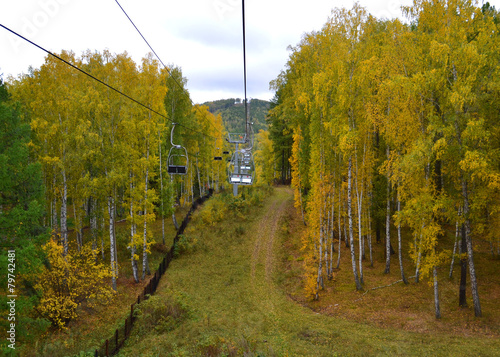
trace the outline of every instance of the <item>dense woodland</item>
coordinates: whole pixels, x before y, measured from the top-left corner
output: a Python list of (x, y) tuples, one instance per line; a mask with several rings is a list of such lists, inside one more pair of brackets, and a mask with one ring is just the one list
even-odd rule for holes
[[(493, 257), (500, 257), (500, 125), (499, 13), (487, 3), (480, 8), (471, 1), (450, 0), (446, 1), (416, 1), (413, 6), (402, 8), (407, 21), (375, 19), (357, 4), (351, 10), (336, 9), (320, 31), (304, 35), (300, 43), (293, 48), (285, 70), (271, 83), (276, 93), (269, 119), (276, 160), (284, 178), (291, 173), (297, 208), (301, 211), (307, 234), (303, 241), (308, 293), (318, 300), (328, 279), (332, 279), (341, 259), (352, 260), (353, 288), (363, 289), (363, 267), (372, 263), (372, 246), (375, 240), (385, 243), (386, 273), (399, 268), (403, 282), (407, 283), (410, 276), (431, 281), (434, 285), (436, 318), (440, 316), (437, 267), (453, 267), (454, 262), (462, 261), (462, 276), (467, 270), (476, 317), (482, 314), (475, 267), (475, 240), (487, 240)], [(447, 247), (438, 244), (447, 233), (455, 236), (455, 244)], [(403, 271), (402, 257), (410, 257), (414, 263), (414, 271)], [(341, 257), (335, 244), (350, 246), (350, 257)], [(412, 244), (402, 246), (402, 235), (408, 235)], [(460, 289), (460, 303), (465, 304), (466, 290)]]
[[(208, 110), (215, 115), (221, 114), (224, 125), (228, 132), (245, 132), (245, 118), (244, 101), (239, 98), (229, 98), (231, 99), (218, 100), (202, 104), (208, 106)], [(270, 107), (270, 103), (266, 101), (257, 99), (253, 99), (248, 102), (249, 119), (253, 124), (253, 129), (256, 134), (261, 130), (266, 130), (267, 128), (266, 117)]]
[[(176, 206), (191, 202), (211, 188), (219, 189), (226, 180), (226, 162), (213, 160), (221, 154), (225, 130), (220, 116), (211, 115), (206, 106), (193, 105), (184, 87), (186, 82), (178, 68), (164, 69), (149, 55), (138, 66), (126, 53), (88, 52), (79, 57), (71, 52), (61, 52), (60, 57), (130, 97), (126, 97), (77, 71), (54, 57), (48, 55), (42, 67), (2, 85), (2, 177), (1, 214), (2, 226), (1, 238), (3, 243), (18, 249), (19, 265), (30, 270), (19, 283), (20, 293), (29, 298), (26, 309), (35, 311), (32, 316), (41, 316), (60, 328), (76, 316), (76, 310), (83, 301), (89, 304), (108, 301), (116, 290), (120, 266), (127, 263), (118, 261), (116, 243), (116, 221), (126, 220), (129, 230), (129, 260), (136, 283), (150, 273), (148, 258), (153, 239), (149, 225), (156, 220), (175, 219), (174, 210)], [(188, 175), (167, 175), (167, 158), (172, 142), (188, 148)], [(76, 240), (68, 240), (69, 222), (76, 233)], [(165, 242), (164, 230), (156, 239)], [(177, 123), (172, 139), (171, 132), (173, 122)]]

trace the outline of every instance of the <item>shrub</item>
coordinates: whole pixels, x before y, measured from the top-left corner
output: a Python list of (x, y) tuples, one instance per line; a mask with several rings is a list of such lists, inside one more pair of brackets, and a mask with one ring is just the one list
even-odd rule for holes
[(224, 219), (227, 212), (228, 208), (227, 204), (218, 196), (209, 200), (205, 203), (203, 208), (201, 211), (199, 216), (202, 220), (205, 225), (214, 226), (218, 222), (222, 221)]
[(63, 247), (54, 240), (50, 240), (43, 248), (47, 255), (48, 265), (43, 270), (34, 288), (41, 294), (40, 302), (36, 309), (39, 314), (50, 321), (54, 327), (63, 328), (71, 320), (77, 317), (77, 309), (83, 302), (91, 307), (97, 304), (106, 304), (113, 298), (114, 292), (109, 285), (109, 279), (111, 275), (111, 270), (103, 264), (96, 262), (97, 253), (92, 250), (89, 245), (84, 246), (79, 253), (63, 255)]
[(141, 319), (140, 332), (147, 333), (153, 329), (160, 333), (171, 331), (178, 327), (184, 320), (190, 316), (190, 311), (188, 303), (188, 296), (184, 294), (168, 294), (163, 296), (152, 296), (148, 299), (137, 305), (134, 311), (135, 315)]
[(196, 247), (197, 243), (197, 239), (192, 237), (192, 236), (185, 235), (181, 234), (183, 235), (179, 235), (179, 239), (176, 243), (174, 249), (174, 257), (178, 257), (180, 254), (192, 252)]

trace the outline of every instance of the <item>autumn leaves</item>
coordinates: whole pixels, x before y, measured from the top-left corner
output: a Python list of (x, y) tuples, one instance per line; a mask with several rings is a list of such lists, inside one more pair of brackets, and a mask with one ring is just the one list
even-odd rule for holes
[[(376, 20), (357, 4), (350, 10), (334, 10), (330, 19), (320, 31), (306, 35), (292, 51), (286, 70), (272, 83), (277, 91), (277, 105), (270, 114), (285, 120), (287, 129), (293, 131), (292, 163), (292, 184), (295, 190), (296, 205), (303, 213), (309, 230), (304, 240), (304, 255), (309, 277), (306, 289), (317, 299), (326, 278), (331, 277), (334, 258), (334, 240), (343, 239), (350, 247), (354, 281), (357, 290), (363, 287), (363, 261), (367, 244), (370, 252), (373, 227), (386, 227), (385, 237), (387, 253), (386, 272), (391, 269), (391, 249), (398, 247), (400, 261), (405, 254), (413, 259), (417, 277), (432, 277), (437, 294), (436, 268), (451, 260), (451, 250), (438, 244), (446, 232), (445, 225), (458, 222), (465, 226), (469, 272), (476, 316), (481, 315), (474, 264), (472, 237), (488, 233), (500, 218), (497, 213), (499, 193), (499, 148), (497, 115), (498, 111), (498, 55), (499, 41), (496, 11), (486, 5), (481, 9), (466, 1), (423, 1), (403, 10), (410, 22)], [(489, 234), (492, 252), (498, 254), (499, 241)], [(410, 236), (411, 244), (402, 245), (401, 234)], [(402, 279), (407, 280), (400, 264)], [(440, 307), (436, 299), (436, 317)], [(398, 239), (390, 236), (394, 229)]]
[[(102, 280), (111, 278), (113, 288), (116, 292), (119, 273), (118, 251), (128, 250), (134, 278), (137, 282), (148, 274), (150, 246), (154, 240), (150, 225), (155, 220), (173, 213), (174, 199), (180, 203), (190, 201), (210, 188), (219, 187), (226, 177), (224, 162), (212, 162), (216, 149), (222, 147), (224, 131), (221, 118), (213, 116), (206, 107), (193, 105), (184, 86), (186, 81), (178, 68), (164, 69), (148, 54), (138, 66), (127, 54), (113, 54), (109, 52), (87, 52), (78, 57), (74, 53), (64, 51), (59, 55), (65, 60), (132, 98), (135, 102), (75, 70), (52, 56), (48, 56), (41, 67), (11, 83), (12, 96), (22, 104), (24, 120), (30, 123), (34, 134), (30, 146), (34, 160), (42, 164), (48, 214), (46, 223), (59, 239), (60, 252), (53, 241), (46, 248), (60, 253), (62, 262), (54, 258), (53, 271), (46, 274), (62, 274), (57, 269), (72, 271), (73, 267), (63, 266), (72, 262), (72, 258), (92, 249), (94, 264), (86, 255), (87, 268), (106, 261), (110, 271), (99, 264), (100, 269), (89, 271), (93, 286), (101, 286)], [(187, 175), (170, 179), (166, 163), (170, 141), (170, 127), (174, 121), (179, 124), (175, 141), (187, 147), (191, 157)], [(126, 220), (130, 233), (127, 243), (117, 240), (115, 226), (117, 220)], [(70, 219), (76, 233), (76, 240), (70, 239), (68, 229)], [(68, 285), (61, 294), (75, 295), (75, 289)], [(52, 315), (67, 309), (62, 305), (53, 307)], [(41, 288), (49, 295), (52, 287), (46, 286)], [(82, 228), (86, 226), (90, 228), (84, 237)], [(65, 323), (54, 318), (58, 325)]]

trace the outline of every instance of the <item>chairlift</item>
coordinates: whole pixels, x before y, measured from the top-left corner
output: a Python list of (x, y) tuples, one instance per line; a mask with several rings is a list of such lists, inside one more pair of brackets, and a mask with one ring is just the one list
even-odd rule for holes
[(241, 175), (237, 174), (234, 174), (230, 175), (229, 179), (231, 184), (240, 184), (241, 182)]
[(253, 159), (251, 154), (252, 153), (244, 149), (242, 150), (238, 150), (234, 152), (229, 164), (228, 171), (229, 183), (235, 185), (250, 185), (253, 183), (254, 173), (254, 168)]
[(243, 144), (247, 143), (248, 139), (247, 134), (245, 133), (228, 133), (228, 138), (226, 139), (229, 143), (236, 144)]
[[(223, 160), (222, 156), (220, 156), (220, 153), (219, 155), (215, 155), (213, 159), (215, 161), (219, 161)], [(215, 139), (215, 144), (216, 150), (219, 154), (220, 151), (220, 149), (221, 148), (217, 147), (217, 139)]]
[(167, 170), (168, 174), (173, 175), (183, 175), (187, 174), (188, 168), (188, 155), (187, 150), (183, 146), (174, 144), (173, 141), (173, 135), (176, 123), (173, 123), (171, 134), (171, 144), (172, 146), (169, 151), (167, 162), (168, 169)]

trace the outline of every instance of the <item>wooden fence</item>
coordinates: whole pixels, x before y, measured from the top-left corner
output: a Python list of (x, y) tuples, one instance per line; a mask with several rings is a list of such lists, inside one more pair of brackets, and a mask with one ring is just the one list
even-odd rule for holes
[(164, 257), (158, 268), (150, 279), (148, 283), (137, 297), (137, 301), (130, 305), (130, 315), (126, 318), (124, 322), (120, 327), (116, 329), (114, 335), (110, 338), (106, 339), (102, 345), (97, 349), (95, 351), (94, 356), (112, 356), (116, 354), (123, 345), (130, 334), (133, 324), (137, 318), (134, 315), (134, 307), (155, 293), (159, 282), (161, 278), (167, 269), (174, 256), (175, 246), (183, 233), (191, 217), (191, 214), (213, 194), (213, 190), (211, 188), (208, 194), (197, 199), (192, 205), (178, 229), (173, 243), (171, 247)]

